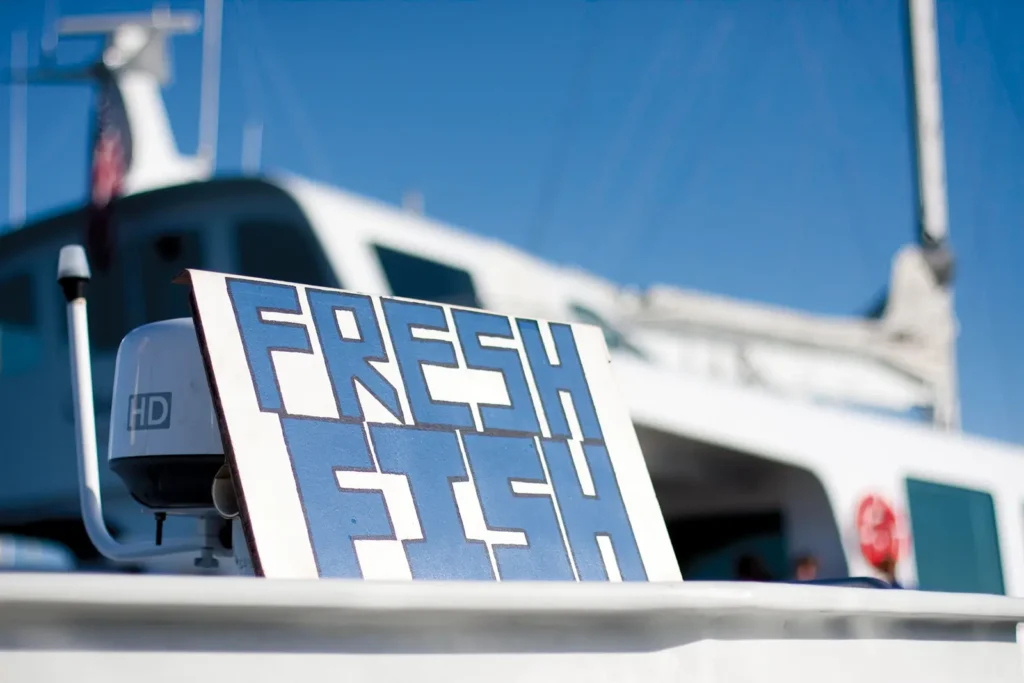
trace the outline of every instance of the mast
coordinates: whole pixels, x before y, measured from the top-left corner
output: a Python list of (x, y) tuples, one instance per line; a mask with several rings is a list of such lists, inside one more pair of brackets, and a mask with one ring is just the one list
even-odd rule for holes
[(409, 213), (422, 216), (425, 212), (425, 202), (424, 197), (421, 191), (414, 189), (410, 189), (403, 195), (402, 202), (403, 209)]
[(945, 246), (948, 234), (948, 208), (947, 204), (940, 75), (935, 4), (934, 0), (909, 0), (909, 23), (911, 47), (912, 76), (914, 92), (914, 110), (920, 210), (920, 228), (922, 241), (929, 246)]
[(260, 172), (263, 130), (263, 124), (259, 121), (251, 121), (246, 123), (243, 129), (242, 160), (242, 169), (245, 174), (250, 175), (256, 175)]
[[(925, 258), (938, 285), (948, 294), (951, 314), (953, 310), (953, 256), (948, 241), (948, 211), (940, 73), (935, 0), (908, 0), (908, 24), (913, 102), (916, 176), (918, 187), (918, 203), (919, 239)], [(935, 422), (941, 429), (958, 430), (960, 424), (956, 355), (955, 333), (949, 344), (948, 379), (936, 388)]]

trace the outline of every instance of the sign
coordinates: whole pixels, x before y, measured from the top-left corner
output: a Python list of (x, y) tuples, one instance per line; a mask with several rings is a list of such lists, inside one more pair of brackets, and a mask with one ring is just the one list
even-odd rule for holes
[(857, 508), (856, 521), (859, 542), (862, 554), (873, 567), (880, 568), (885, 561), (891, 559), (894, 563), (899, 561), (901, 553), (899, 528), (896, 514), (884, 498), (874, 494), (863, 497)]
[(379, 579), (631, 581), (681, 580), (680, 572), (628, 412), (618, 397), (603, 336), (599, 328), (515, 318), (478, 310), (190, 270), (195, 319), (237, 491), (248, 547), (256, 574), (269, 577), (333, 577)]

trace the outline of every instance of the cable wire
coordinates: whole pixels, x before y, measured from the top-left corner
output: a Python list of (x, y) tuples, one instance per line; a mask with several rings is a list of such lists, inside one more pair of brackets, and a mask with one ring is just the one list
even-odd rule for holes
[(583, 113), (595, 59), (598, 36), (594, 25), (594, 11), (590, 10), (591, 4), (587, 3), (583, 12), (583, 33), (565, 104), (555, 128), (548, 158), (545, 164), (539, 193), (529, 233), (528, 242), (536, 253), (543, 249), (549, 223), (562, 188), (565, 167), (574, 145), (580, 117)]

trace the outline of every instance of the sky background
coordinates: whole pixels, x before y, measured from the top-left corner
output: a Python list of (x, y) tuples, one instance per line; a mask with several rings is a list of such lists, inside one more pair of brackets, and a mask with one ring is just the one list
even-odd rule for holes
[[(285, 169), (396, 204), (409, 187), (421, 190), (432, 217), (627, 284), (661, 282), (820, 313), (851, 314), (866, 310), (887, 284), (892, 256), (914, 236), (914, 193), (900, 1), (892, 0), (506, 0), (394, 2), (390, 1), (225, 0), (218, 168), (225, 174), (239, 171), (243, 124), (251, 119), (264, 122), (263, 167)], [(957, 310), (961, 327), (959, 354), (964, 428), (974, 433), (1024, 444), (1024, 302), (1018, 261), (1024, 253), (1024, 3), (1017, 0), (938, 0), (952, 246), (958, 255)], [(90, 91), (83, 87), (33, 87), (29, 92), (27, 211), (32, 219), (85, 199)], [(37, 62), (43, 37), (57, 14), (149, 10), (153, 3), (136, 0), (43, 0), (0, 5), (0, 54), (10, 54), (11, 31), (28, 31), (30, 64)], [(174, 38), (175, 79), (165, 93), (180, 148), (191, 153), (197, 145), (201, 36)], [(96, 53), (97, 43), (62, 44), (60, 60), (74, 61)], [(0, 88), (0, 124), (8, 131), (10, 89)], [(202, 9), (202, 0), (168, 2), (172, 9)], [(8, 158), (7, 133), (0, 138), (0, 159)], [(2, 164), (0, 188), (7, 188), (9, 168)], [(2, 191), (0, 207), (8, 216), (8, 192)]]

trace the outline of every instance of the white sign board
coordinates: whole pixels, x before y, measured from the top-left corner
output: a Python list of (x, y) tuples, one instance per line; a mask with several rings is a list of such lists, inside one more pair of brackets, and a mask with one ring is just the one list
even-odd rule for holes
[(227, 453), (240, 499), (243, 524), (256, 573), (265, 577), (472, 580), (677, 581), (682, 578), (628, 412), (618, 397), (603, 336), (598, 327), (549, 323), (469, 309), (190, 270), (193, 309)]

